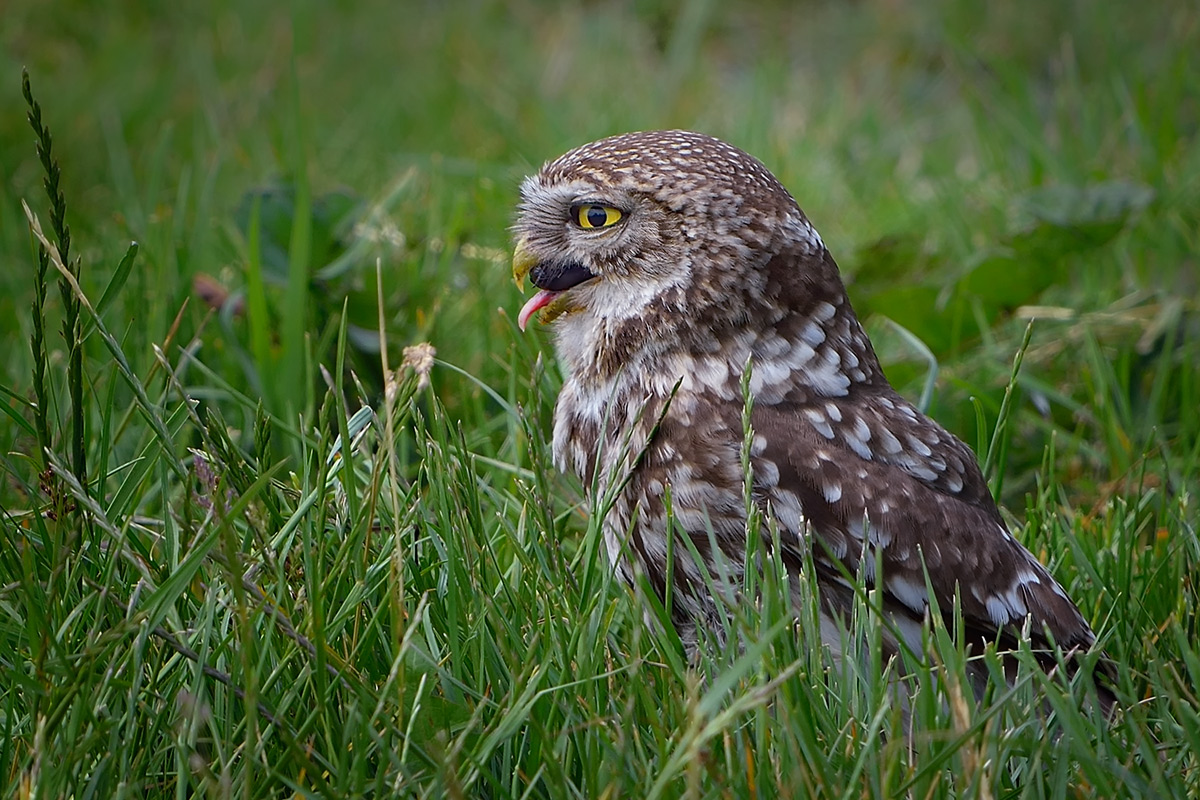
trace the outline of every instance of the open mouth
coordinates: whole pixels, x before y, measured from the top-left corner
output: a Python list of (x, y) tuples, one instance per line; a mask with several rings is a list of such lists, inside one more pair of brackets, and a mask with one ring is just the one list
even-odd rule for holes
[[(540, 310), (552, 305), (563, 292), (596, 276), (581, 264), (574, 262), (541, 262), (533, 266), (528, 272), (529, 279), (540, 290), (526, 302), (520, 311), (518, 317), (519, 328), (524, 331), (529, 319)], [(555, 314), (553, 307), (549, 313), (556, 316), (567, 309), (561, 308)]]
[(563, 291), (596, 276), (582, 265), (574, 262), (559, 264), (542, 262), (533, 267), (529, 274), (531, 282), (540, 289), (555, 291)]

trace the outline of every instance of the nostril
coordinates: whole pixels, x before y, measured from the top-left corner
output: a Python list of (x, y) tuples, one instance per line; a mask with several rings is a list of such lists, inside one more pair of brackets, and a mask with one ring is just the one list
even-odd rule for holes
[(543, 262), (534, 267), (529, 274), (531, 282), (539, 288), (554, 291), (563, 291), (590, 279), (596, 276), (585, 267), (577, 262)]

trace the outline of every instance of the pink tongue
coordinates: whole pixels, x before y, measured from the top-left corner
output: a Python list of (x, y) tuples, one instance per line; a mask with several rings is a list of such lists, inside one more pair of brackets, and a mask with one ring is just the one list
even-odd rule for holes
[(523, 331), (525, 330), (529, 319), (539, 310), (551, 303), (552, 301), (560, 292), (548, 290), (540, 290), (526, 302), (520, 311), (518, 317), (518, 322), (519, 328)]

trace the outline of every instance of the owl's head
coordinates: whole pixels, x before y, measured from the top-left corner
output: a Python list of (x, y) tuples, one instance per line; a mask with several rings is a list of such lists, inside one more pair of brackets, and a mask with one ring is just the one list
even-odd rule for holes
[(824, 247), (788, 192), (758, 160), (711, 136), (685, 131), (653, 131), (623, 134), (584, 145), (551, 162), (523, 183), (518, 218), (513, 229), (516, 242), (512, 273), (519, 284), (527, 277), (539, 290), (522, 308), (518, 320), (522, 330), (532, 315), (542, 309), (543, 322), (562, 317), (560, 324), (587, 330), (602, 329), (608, 339), (633, 325), (642, 337), (678, 333), (688, 319), (703, 318), (708, 328), (725, 313), (745, 313), (752, 296), (763, 291), (765, 265), (782, 247), (799, 243), (816, 251)]

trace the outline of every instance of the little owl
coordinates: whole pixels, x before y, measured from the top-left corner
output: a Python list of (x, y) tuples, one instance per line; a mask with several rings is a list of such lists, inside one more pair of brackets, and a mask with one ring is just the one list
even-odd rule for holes
[[(626, 582), (640, 571), (663, 601), (685, 646), (694, 651), (703, 630), (720, 639), (726, 615), (708, 587), (734, 597), (747, 568), (746, 456), (750, 461), (751, 497), (771, 524), (759, 526), (769, 551), (775, 526), (789, 570), (798, 573), (809, 556), (816, 570), (823, 641), (838, 655), (856, 574), (881, 589), (886, 652), (921, 649), (921, 625), (933, 597), (944, 614), (953, 608), (957, 591), (967, 637), (1009, 645), (1026, 636), (1052, 666), (1054, 645), (1068, 652), (1092, 647), (1095, 636), (1060, 584), (1008, 531), (971, 450), (896, 392), (887, 381), (823, 241), (787, 190), (758, 160), (715, 138), (682, 130), (623, 134), (582, 146), (549, 163), (522, 185), (513, 270), (519, 283), (527, 276), (538, 289), (518, 314), (521, 329), (538, 310), (553, 329), (566, 378), (555, 408), (553, 451), (556, 465), (579, 476), (597, 508), (612, 501), (601, 526), (608, 554)], [(668, 498), (676, 532), (689, 537), (703, 564), (683, 545), (671, 547), (675, 564), (668, 572)], [(751, 435), (743, 435), (744, 392), (749, 394)]]

